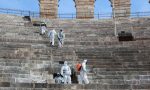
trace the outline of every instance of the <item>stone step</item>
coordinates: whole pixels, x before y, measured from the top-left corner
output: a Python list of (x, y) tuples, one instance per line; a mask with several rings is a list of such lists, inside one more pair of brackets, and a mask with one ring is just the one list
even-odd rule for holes
[(79, 58), (82, 59), (78, 61), (82, 62), (83, 59), (88, 59), (89, 62), (93, 62), (106, 63), (114, 63), (112, 62), (117, 63), (119, 64), (120, 62), (120, 64), (123, 63), (127, 65), (131, 65), (129, 64), (133, 65), (131, 64), (133, 63), (138, 65), (149, 64), (149, 58), (143, 58), (137, 59), (133, 59), (129, 58), (131, 59), (127, 58), (129, 59), (121, 58), (115, 58), (114, 56), (115, 59), (110, 58), (108, 59), (109, 58), (97, 59), (96, 58), (94, 59), (95, 58), (89, 59), (85, 57), (86, 58)]
[[(40, 37), (38, 40), (34, 39), (30, 39), (30, 37), (26, 38), (14, 39), (10, 39), (2, 38), (4, 39), (0, 38), (0, 42), (14, 42), (27, 43), (34, 43), (41, 44), (45, 44), (49, 45), (49, 41), (46, 40), (42, 40)], [(89, 45), (88, 46), (96, 45), (94, 46), (99, 45), (100, 45), (99, 42), (95, 41), (92, 42), (86, 41), (75, 42), (71, 41), (67, 41), (63, 44), (66, 46), (71, 45), (77, 46), (75, 45), (85, 46)], [(57, 44), (57, 43), (56, 42), (56, 44)]]
[(0, 73), (0, 77), (5, 77), (3, 78), (9, 77), (9, 78), (13, 76), (14, 75), (10, 74)]
[(1, 25), (0, 23), (1, 30), (0, 28), (1, 32), (7, 32), (5, 31), (14, 32), (27, 32), (27, 31), (31, 32), (35, 32), (41, 29), (38, 27), (28, 27), (22, 26), (8, 25)]
[[(16, 82), (20, 83), (18, 82), (23, 83), (32, 83), (33, 81), (37, 83), (37, 82), (41, 82), (42, 83), (47, 81), (51, 83), (53, 82), (54, 84), (54, 80), (52, 76), (51, 74), (51, 76), (47, 74), (44, 75), (43, 72), (38, 72), (38, 74), (37, 72), (35, 76), (33, 73), (25, 74), (14, 73), (6, 74), (8, 73), (2, 74), (0, 74), (2, 76), (0, 78), (2, 78), (1, 81), (3, 78), (6, 82), (10, 79), (9, 78), (11, 79), (15, 81), (8, 81), (11, 82)], [(8, 79), (5, 80), (5, 78), (8, 78)], [(52, 81), (49, 81), (50, 80)]]
[(96, 79), (100, 79), (99, 80), (104, 79), (108, 79), (112, 80), (110, 79), (121, 80), (125, 80), (123, 81), (130, 80), (134, 80), (132, 79), (137, 80), (148, 80), (150, 77), (150, 75), (138, 75), (132, 74), (134, 75), (130, 74), (128, 75), (98, 75), (94, 78)]
[(29, 78), (16, 78), (15, 81), (17, 83), (31, 83), (33, 81)]
[(9, 77), (0, 77), (0, 82), (15, 82), (15, 78)]
[(14, 25), (19, 26), (23, 26), (25, 22), (12, 21), (0, 21), (0, 24), (3, 25)]
[(29, 74), (29, 71), (25, 70), (2, 70), (3, 73), (8, 73), (8, 74), (12, 73), (25, 74)]
[[(123, 71), (125, 67), (126, 70), (126, 68), (131, 69), (129, 68), (133, 69), (131, 68), (137, 68), (134, 70), (139, 69), (143, 69), (141, 68), (145, 69), (143, 68), (147, 69), (150, 68), (150, 64), (146, 64), (148, 63), (137, 65), (139, 64), (134, 63), (130, 64), (132, 63), (128, 64), (124, 63), (112, 62), (102, 62), (88, 61), (87, 65), (95, 67), (104, 68), (111, 68), (109, 67), (116, 68), (124, 68), (122, 69)], [(30, 61), (22, 61), (21, 64), (18, 60), (18, 62), (6, 62), (8, 63), (2, 62), (0, 64), (1, 68), (5, 69), (6, 70), (10, 68), (13, 69), (14, 67), (14, 69), (18, 68), (18, 69), (24, 66), (29, 65), (38, 67), (35, 65), (46, 65), (44, 66), (51, 64), (51, 61), (50, 60), (44, 61), (38, 60), (40, 61), (36, 60), (32, 60)], [(76, 62), (71, 59), (66, 59), (62, 60), (60, 57), (60, 59), (52, 60), (55, 62), (64, 61), (68, 61), (72, 63), (74, 62)]]
[[(16, 63), (14, 62), (14, 63), (10, 63), (8, 65), (6, 65), (2, 63), (3, 65), (0, 65), (1, 68), (2, 70), (20, 70), (21, 71), (22, 69), (26, 69), (26, 70), (31, 68), (31, 69), (35, 69), (36, 68), (38, 69), (38, 68), (44, 68), (44, 67), (46, 68), (47, 67), (51, 65), (51, 61), (44, 62), (43, 60), (41, 63), (38, 62), (38, 63), (36, 62), (36, 63), (31, 63), (31, 62), (28, 62), (28, 63)], [(13, 65), (12, 64), (13, 64)], [(30, 67), (30, 68), (29, 67)], [(32, 67), (32, 68), (31, 67)]]
[(78, 56), (109, 56), (107, 57), (112, 56), (111, 52), (106, 52), (108, 53), (102, 52), (92, 52), (87, 50), (87, 52), (83, 53), (85, 52), (76, 52)]
[[(77, 29), (76, 31), (76, 29), (68, 28), (68, 30), (64, 29), (65, 36), (66, 35), (74, 35), (72, 36), (77, 35), (77, 36), (80, 35), (85, 35), (90, 36), (103, 35), (107, 35), (114, 36), (113, 33), (113, 28), (107, 28), (93, 29), (89, 29), (91, 28), (87, 29), (87, 27), (85, 30), (81, 29)], [(58, 32), (57, 29), (56, 31)], [(88, 34), (90, 35), (87, 35)]]
[(99, 70), (102, 71), (112, 71), (116, 72), (125, 71), (129, 72), (134, 71), (138, 72), (142, 71), (149, 72), (150, 71), (149, 68), (125, 68), (119, 67), (121, 68), (115, 68), (115, 65), (112, 69), (112, 67), (106, 68), (101, 68), (103, 67), (100, 68), (97, 66), (92, 67), (95, 68), (99, 68)]
[(83, 59), (87, 58), (85, 59), (113, 59), (113, 57), (109, 56), (78, 56), (79, 58)]
[(2, 52), (5, 52), (0, 54), (0, 58), (11, 59), (32, 59), (36, 60), (34, 59), (43, 60), (50, 60), (51, 59), (51, 55), (53, 55), (54, 60), (56, 58), (62, 58), (62, 56), (65, 60), (65, 58), (68, 59), (72, 59), (74, 54), (71, 52), (72, 53), (64, 52), (61, 54), (54, 54), (56, 53), (52, 54), (54, 53), (50, 54), (49, 52), (45, 52), (44, 54), (44, 52), (42, 53), (37, 51), (36, 53), (36, 51), (30, 52), (32, 51), (28, 51), (22, 52), (21, 50), (19, 54), (19, 50), (18, 53), (14, 53), (18, 50), (10, 50), (6, 51), (6, 50)]
[[(39, 34), (33, 33), (27, 34), (29, 33), (22, 33), (24, 34), (16, 33), (5, 33), (7, 34), (2, 33), (4, 34), (0, 36), (5, 39), (22, 39), (33, 40), (34, 39), (39, 40), (43, 40), (41, 36)], [(12, 38), (10, 38), (10, 37), (11, 37)]]
[[(128, 84), (120, 85), (113, 85), (97, 84), (93, 84), (81, 85), (75, 84), (67, 85), (59, 84), (61, 85), (57, 84), (53, 84), (41, 83), (16, 83), (12, 84), (8, 82), (1, 82), (1, 89), (8, 90), (32, 90), (30, 89), (39, 90), (44, 90), (42, 89), (47, 90), (61, 90), (59, 89), (64, 90), (68, 89), (71, 90), (95, 90), (99, 89), (108, 90), (118, 90), (116, 89), (123, 90), (127, 90), (131, 89), (136, 90), (149, 90), (150, 88), (149, 84), (133, 85)], [(11, 87), (12, 86), (14, 87)]]
[[(99, 48), (86, 48), (86, 49), (83, 49), (81, 48), (81, 49), (77, 50), (78, 52), (86, 52), (86, 50), (91, 50), (91, 52), (108, 52), (108, 51), (112, 51), (112, 52), (117, 53), (117, 52), (126, 53), (127, 51), (128, 53), (139, 53), (143, 51), (149, 51), (150, 49), (149, 47), (129, 47), (127, 46), (125, 47), (125, 46), (120, 46), (120, 47), (99, 47)], [(125, 42), (123, 42), (122, 43), (120, 42), (120, 43), (117, 43), (121, 45), (123, 43)], [(132, 42), (128, 42), (128, 43), (132, 43)], [(134, 41), (133, 41), (134, 42)], [(140, 42), (139, 42), (140, 43)]]
[[(100, 60), (96, 61), (88, 60), (87, 65), (92, 65), (97, 67), (98, 65), (99, 69), (101, 67), (108, 67), (108, 66), (112, 67), (116, 67), (129, 68), (137, 68), (135, 67), (139, 68), (143, 67), (144, 68), (148, 68), (150, 64), (149, 64), (148, 60), (146, 63), (146, 61), (143, 63), (139, 62), (139, 64), (136, 62), (120, 62), (122, 61), (116, 62), (118, 61), (114, 62), (108, 62), (110, 61), (105, 62), (105, 60), (103, 61)], [(79, 61), (77, 62), (83, 62), (81, 61), (83, 60)]]
[(34, 39), (39, 40), (43, 40), (44, 41), (44, 39), (42, 39), (42, 37), (37, 34), (33, 33), (34, 34), (30, 33), (30, 34), (25, 33), (27, 34), (23, 33), (25, 34), (12, 33), (9, 33), (1, 35), (1, 38), (3, 38), (3, 40), (6, 39), (10, 39), (11, 36), (11, 39), (21, 39), (25, 40), (23, 39), (28, 40), (36, 40)]
[[(48, 44), (48, 41), (39, 41), (39, 40), (24, 40), (23, 38), (22, 40), (14, 40), (13, 39), (11, 40), (11, 39), (1, 39), (0, 41), (3, 41), (4, 42), (5, 41), (5, 42), (20, 42), (20, 43), (26, 42), (26, 43), (45, 43), (45, 44)], [(65, 46), (73, 45), (73, 46), (77, 47), (77, 48), (83, 46), (82, 44), (84, 44), (84, 46), (86, 47), (87, 45), (91, 47), (92, 46), (92, 47), (96, 47), (97, 45), (95, 46), (94, 43), (97, 43), (97, 42), (93, 42), (93, 43), (87, 42), (84, 44), (84, 42), (80, 42), (79, 44), (77, 43), (76, 44), (78, 44), (78, 45), (74, 45), (75, 44), (75, 42), (72, 43), (72, 42), (70, 44), (69, 43), (66, 45)], [(98, 45), (102, 47), (102, 46), (107, 46), (104, 43), (102, 44), (102, 43), (100, 43)], [(114, 46), (112, 44), (109, 45)], [(90, 43), (89, 45), (88, 43)], [(134, 46), (131, 44), (132, 46)], [(120, 43), (121, 44), (121, 43)], [(121, 46), (122, 46), (122, 45)]]
[[(149, 69), (150, 68), (149, 65), (141, 65), (141, 66), (136, 65), (136, 66), (123, 67), (122, 65), (98, 65), (98, 64), (94, 63), (95, 65), (93, 65), (93, 63), (92, 64), (88, 64), (90, 67), (93, 67), (93, 68), (101, 68), (102, 69), (102, 68), (108, 69), (108, 71), (113, 70), (113, 71), (124, 71), (124, 70), (127, 70), (127, 71), (142, 71), (143, 69), (144, 71), (146, 70), (147, 72)], [(138, 67), (136, 68), (136, 67)], [(146, 69), (144, 70), (144, 69)]]
[(30, 74), (11, 74), (11, 77), (18, 78), (29, 78)]
[[(38, 61), (38, 59), (34, 60), (30, 59), (26, 60), (28, 59), (8, 59), (0, 58), (0, 63), (3, 63), (0, 65), (4, 65), (5, 67), (5, 63), (11, 64), (14, 63), (19, 65), (20, 64), (30, 63), (31, 65), (32, 63), (35, 64), (33, 63), (38, 64), (50, 62), (50, 60), (43, 61), (39, 59)], [(14, 66), (18, 66), (16, 65), (14, 65)], [(11, 66), (11, 65), (10, 64), (10, 66)], [(12, 65), (12, 66), (13, 66), (13, 65)]]
[(120, 67), (126, 68), (124, 67), (132, 68), (136, 67), (139, 68), (144, 66), (145, 68), (148, 67), (146, 68), (150, 67), (150, 64), (148, 62), (142, 63), (140, 63), (140, 65), (135, 62), (136, 63), (132, 63), (128, 62), (131, 64), (129, 64), (125, 62), (126, 63), (122, 62), (118, 63), (120, 62), (106, 62), (96, 61), (98, 62), (94, 61), (90, 61), (88, 60), (87, 64), (90, 65), (94, 65), (105, 66), (103, 67), (107, 66), (111, 66), (109, 67), (113, 66)]
[(103, 76), (108, 75), (142, 75), (140, 76), (144, 75), (142, 76), (146, 75), (144, 76), (149, 75), (150, 71), (139, 71), (141, 72), (137, 71), (99, 71), (102, 69), (98, 68), (91, 69), (94, 71), (92, 72), (98, 75), (105, 75)]
[(26, 38), (22, 39), (24, 38), (20, 39), (10, 39), (6, 38), (8, 39), (4, 38), (0, 38), (0, 42), (14, 42), (27, 43), (45, 43), (45, 44), (49, 42), (47, 41), (40, 40), (34, 39), (24, 39)]
[[(41, 57), (39, 56), (44, 57), (48, 57), (54, 53), (50, 53), (49, 50), (36, 49), (30, 50), (30, 48), (14, 48), (8, 49), (8, 48), (5, 50), (0, 50), (0, 51), (4, 53), (0, 53), (1, 55), (1, 57), (7, 56), (12, 57), (18, 56), (19, 57), (26, 57), (24, 56), (34, 57), (34, 55), (38, 57)], [(68, 53), (69, 52), (64, 52), (64, 55)], [(27, 54), (32, 54), (32, 56), (31, 56)]]
[(0, 58), (11, 59), (31, 59), (36, 60), (34, 59), (43, 60), (50, 60), (50, 56), (46, 55), (42, 55), (38, 56), (39, 55), (30, 56), (26, 55), (25, 57), (22, 53), (22, 55), (17, 54), (17, 55), (8, 54), (4, 54), (0, 56)]
[(96, 82), (94, 83), (97, 84), (95, 83), (100, 84), (102, 84), (113, 85), (111, 84), (116, 85), (123, 85), (127, 84), (131, 85), (130, 84), (134, 85), (138, 85), (142, 84), (140, 85), (145, 84), (150, 84), (150, 81), (148, 80), (135, 80), (133, 79), (129, 80), (125, 80), (121, 79), (123, 80), (119, 79), (96, 79), (92, 81)]
[[(41, 41), (45, 42), (43, 41), (47, 42), (45, 41), (49, 42), (49, 38), (47, 38), (43, 39), (39, 34), (33, 34), (35, 33), (31, 34), (26, 34), (22, 35), (24, 34), (20, 35), (19, 35), (16, 33), (12, 34), (14, 33), (10, 33), (10, 35), (3, 35), (5, 34), (1, 35), (1, 41), (5, 41), (10, 39), (11, 41), (11, 39), (20, 40), (20, 39), (25, 40), (35, 40), (39, 41), (37, 40)], [(81, 38), (83, 37), (79, 37), (75, 39), (72, 37), (71, 38), (67, 37), (66, 36), (65, 43), (67, 42), (70, 43), (68, 42), (72, 43), (70, 42), (76, 43), (80, 42), (83, 43), (85, 42), (86, 44), (88, 42), (89, 44), (92, 40), (92, 42), (97, 42), (94, 44), (98, 43), (98, 38), (96, 37), (88, 37), (84, 39)], [(57, 43), (57, 38), (55, 40)], [(11, 37), (13, 38), (10, 38)]]

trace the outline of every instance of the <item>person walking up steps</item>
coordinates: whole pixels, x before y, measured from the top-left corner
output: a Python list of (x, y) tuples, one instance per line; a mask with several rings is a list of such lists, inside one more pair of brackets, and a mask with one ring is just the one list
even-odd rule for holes
[(58, 32), (58, 36), (57, 34), (58, 38), (58, 44), (61, 49), (63, 46), (65, 35), (62, 29)]
[(80, 74), (81, 84), (85, 83), (83, 84), (89, 84), (89, 81), (87, 77), (87, 69), (86, 68), (87, 60), (84, 60), (81, 65), (83, 65), (81, 67)]
[(41, 32), (40, 34), (43, 35), (45, 34), (47, 29), (46, 26), (40, 26)]
[(54, 30), (49, 31), (48, 35), (50, 39), (50, 45), (53, 46), (54, 46), (55, 40), (55, 35), (57, 34), (55, 30), (53, 29)]

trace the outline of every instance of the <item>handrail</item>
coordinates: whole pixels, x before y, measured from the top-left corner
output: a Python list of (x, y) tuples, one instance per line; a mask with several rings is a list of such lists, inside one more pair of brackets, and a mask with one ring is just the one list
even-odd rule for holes
[[(22, 16), (28, 16), (38, 18), (40, 17), (40, 13), (39, 12), (24, 10), (12, 9), (4, 8), (0, 8), (0, 13), (8, 14)], [(119, 16), (125, 15), (130, 17), (131, 18), (147, 17), (150, 17), (150, 11), (148, 12), (133, 12), (129, 14), (121, 13), (117, 13), (116, 16), (118, 16), (121, 15)], [(94, 19), (109, 19), (113, 18), (113, 13), (96, 13), (98, 14), (94, 14)], [(78, 14), (71, 13), (63, 13), (65, 14), (61, 13), (56, 16), (60, 19), (76, 19), (77, 15)], [(85, 16), (89, 14), (93, 14), (91, 13), (81, 13), (84, 17)], [(79, 12), (78, 15), (79, 14), (80, 14)]]
[(0, 8), (0, 13), (9, 14), (21, 16), (27, 16), (36, 17), (40, 17), (40, 14), (38, 12), (32, 11), (23, 10), (13, 9), (4, 8)]

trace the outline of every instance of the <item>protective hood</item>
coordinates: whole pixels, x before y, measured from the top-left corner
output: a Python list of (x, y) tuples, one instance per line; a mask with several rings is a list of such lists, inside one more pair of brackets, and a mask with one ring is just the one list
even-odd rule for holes
[(87, 61), (87, 59), (86, 59), (82, 62), (86, 63)]
[(64, 63), (64, 66), (67, 66), (68, 62), (66, 60)]

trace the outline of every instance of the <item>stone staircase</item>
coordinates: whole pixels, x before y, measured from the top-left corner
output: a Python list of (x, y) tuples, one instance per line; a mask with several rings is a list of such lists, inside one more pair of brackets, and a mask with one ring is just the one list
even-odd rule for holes
[(94, 78), (94, 83), (110, 85), (124, 85), (122, 84), (136, 85), (149, 84), (149, 76), (150, 78), (149, 72), (150, 68), (149, 61), (149, 57), (150, 59), (148, 52), (149, 52), (149, 48), (140, 48), (142, 49), (136, 48), (125, 47), (122, 47), (118, 48), (107, 48), (89, 49), (77, 51), (76, 52), (79, 58), (83, 59), (86, 58), (88, 59), (88, 65), (92, 65), (92, 72), (94, 72), (94, 76), (98, 76)]
[[(149, 47), (150, 40), (145, 38), (149, 38), (149, 18), (131, 19), (130, 23), (133, 29), (135, 41), (123, 42), (118, 42), (117, 38), (113, 34), (114, 24), (112, 20), (49, 20), (44, 20), (47, 24), (49, 29), (55, 28), (57, 31), (62, 28), (65, 32), (66, 36), (64, 48), (50, 47), (48, 37), (39, 35), (39, 27), (30, 26), (32, 25), (27, 26), (28, 21), (24, 21), (22, 17), (15, 16), (9, 15), (0, 15), (0, 68), (0, 90), (118, 90), (150, 90), (150, 60), (149, 62), (150, 54), (150, 45)], [(68, 61), (72, 69), (75, 69), (75, 65), (77, 61), (77, 58), (80, 62), (84, 59), (88, 59), (87, 67), (88, 69), (88, 77), (91, 83), (87, 85), (81, 85), (74, 83), (70, 85), (60, 85), (54, 83), (53, 73), (58, 73), (61, 66), (60, 61)], [(139, 38), (143, 38), (145, 39), (140, 40)]]
[[(1, 50), (0, 56), (0, 60), (1, 74), (0, 72), (1, 77), (0, 81), (1, 83), (1, 87), (4, 87), (8, 85), (10, 85), (10, 87), (14, 87), (16, 85), (20, 83), (54, 83), (53, 75), (50, 73), (49, 73), (51, 65), (52, 65), (49, 56), (50, 58), (49, 51), (45, 49), (48, 47), (43, 43), (48, 43), (43, 40), (43, 39), (39, 34), (39, 29), (38, 27), (34, 27), (26, 26), (24, 25), (29, 22), (28, 21), (24, 21), (22, 17), (6, 15), (7, 16), (1, 15), (1, 19), (0, 22), (2, 22), (0, 25), (0, 35), (0, 52)], [(0, 89), (3, 90), (2, 88)]]

